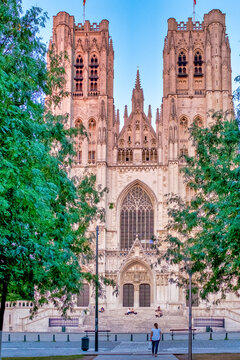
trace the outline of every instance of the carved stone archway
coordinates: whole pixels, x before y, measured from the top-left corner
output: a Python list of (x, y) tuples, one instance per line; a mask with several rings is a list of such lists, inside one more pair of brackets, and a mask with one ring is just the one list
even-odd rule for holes
[(145, 284), (149, 284), (150, 288), (150, 307), (153, 300), (153, 275), (150, 268), (142, 262), (140, 261), (133, 261), (124, 269), (121, 275), (121, 282), (122, 306), (125, 302), (126, 305), (126, 299), (123, 298), (123, 289), (124, 285), (128, 284), (132, 284), (134, 288), (134, 308), (140, 307), (139, 306), (139, 293), (140, 285)]

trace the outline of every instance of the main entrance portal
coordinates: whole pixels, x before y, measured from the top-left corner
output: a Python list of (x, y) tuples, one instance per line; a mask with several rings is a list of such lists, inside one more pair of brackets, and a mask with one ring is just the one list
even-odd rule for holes
[(123, 307), (150, 307), (151, 305), (153, 294), (152, 296), (152, 291), (153, 287), (151, 270), (147, 266), (140, 262), (133, 262), (124, 270), (121, 279), (122, 286), (121, 287), (122, 299), (122, 303)]

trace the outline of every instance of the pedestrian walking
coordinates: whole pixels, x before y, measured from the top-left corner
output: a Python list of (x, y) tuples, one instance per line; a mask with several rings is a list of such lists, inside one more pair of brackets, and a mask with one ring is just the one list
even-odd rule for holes
[(161, 329), (159, 328), (157, 323), (154, 323), (154, 326), (151, 331), (150, 341), (152, 342), (152, 355), (156, 357), (157, 357), (158, 348), (161, 334)]

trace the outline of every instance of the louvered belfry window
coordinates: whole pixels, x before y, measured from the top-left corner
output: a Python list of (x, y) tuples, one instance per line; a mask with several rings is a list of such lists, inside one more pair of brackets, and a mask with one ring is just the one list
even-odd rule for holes
[(143, 240), (143, 247), (150, 247), (149, 240), (151, 240), (154, 234), (154, 214), (152, 202), (147, 194), (141, 187), (137, 185), (132, 188), (126, 196), (123, 202), (121, 210), (120, 221), (120, 229), (121, 233), (120, 238), (121, 249), (129, 249), (132, 245), (138, 235), (139, 241)]

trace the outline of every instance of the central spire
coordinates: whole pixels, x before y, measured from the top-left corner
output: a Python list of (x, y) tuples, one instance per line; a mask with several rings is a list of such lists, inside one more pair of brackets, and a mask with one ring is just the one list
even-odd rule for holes
[(137, 69), (137, 72), (135, 84), (135, 88), (133, 89), (132, 98), (132, 110), (133, 112), (138, 111), (142, 111), (143, 113), (143, 104), (144, 102), (143, 89), (141, 88), (140, 75), (139, 69)]
[(137, 69), (137, 73), (136, 77), (135, 88), (136, 90), (140, 90), (141, 89), (140, 74), (139, 69)]

